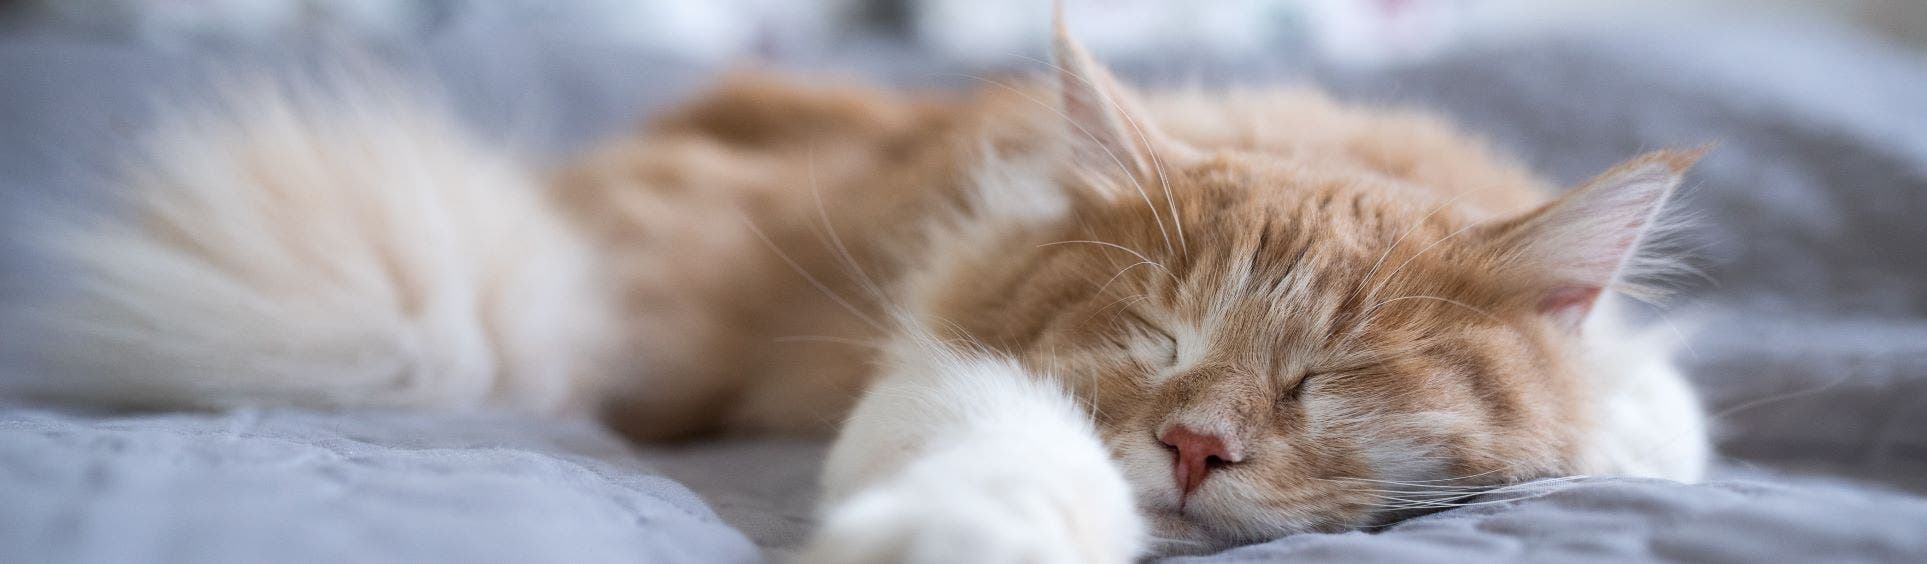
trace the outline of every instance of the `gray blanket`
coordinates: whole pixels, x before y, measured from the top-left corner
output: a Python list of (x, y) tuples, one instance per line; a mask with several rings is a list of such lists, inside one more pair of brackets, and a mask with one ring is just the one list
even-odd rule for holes
[[(1927, 143), (1927, 59), (1849, 34), (1802, 28), (1711, 31), (1683, 28), (1595, 33), (1480, 47), (1424, 66), (1367, 72), (1323, 68), (1290, 58), (1191, 66), (1180, 59), (1124, 64), (1127, 73), (1150, 80), (1317, 80), (1346, 98), (1437, 108), (1562, 181), (1576, 181), (1642, 149), (1718, 142), (1718, 148), (1695, 172), (1685, 206), (1704, 217), (1706, 283), (1687, 286), (1682, 305), (1663, 317), (1693, 335), (1683, 356), (1718, 417), (1723, 468), (1708, 485), (1605, 479), (1533, 486), (1373, 532), (1300, 535), (1187, 561), (1307, 560), (1358, 561), (1927, 561), (1927, 421)], [(728, 441), (671, 448), (627, 446), (586, 423), (478, 416), (250, 411), (215, 414), (99, 414), (34, 405), (0, 410), (0, 562), (728, 562), (780, 557), (805, 537), (820, 443), (785, 441)], [(549, 31), (457, 26), (418, 45), (383, 47), (377, 57), (437, 84), (481, 128), (547, 157), (625, 129), (647, 110), (699, 88), (715, 70)], [(148, 119), (153, 95), (189, 90), (230, 65), (302, 65), (298, 59), (224, 58), (217, 63), (48, 37), (0, 37), (0, 209), (11, 215), (98, 204), (93, 168)], [(60, 277), (21, 252), (12, 235), (0, 241), (0, 298), (22, 301)], [(896, 80), (943, 83), (951, 70), (913, 57), (851, 54), (829, 59)], [(0, 358), (0, 378), (35, 370), (18, 358)]]

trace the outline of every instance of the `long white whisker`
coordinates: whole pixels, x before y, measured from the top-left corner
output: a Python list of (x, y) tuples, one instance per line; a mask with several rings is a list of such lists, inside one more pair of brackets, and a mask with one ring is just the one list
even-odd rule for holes
[(1037, 248), (1066, 244), (1093, 244), (1117, 249), (1130, 253), (1142, 261), (1148, 263), (1162, 271), (1176, 283), (1181, 283), (1174, 273), (1160, 263), (1150, 259), (1142, 253), (1120, 245), (1103, 241), (1089, 240), (1067, 240), (1041, 244)]
[(1387, 275), (1383, 284), (1376, 285), (1373, 290), (1367, 294), (1367, 298), (1375, 297), (1377, 292), (1390, 284), (1402, 270), (1415, 260), (1429, 251), (1465, 232), (1485, 223), (1481, 221), (1469, 224), (1429, 244), (1403, 262)]
[[(1493, 494), (1510, 493), (1520, 488), (1570, 482), (1587, 478), (1590, 476), (1576, 475), (1541, 480), (1537, 480), (1504, 486), (1481, 492), (1467, 492), (1460, 494), (1441, 494), (1435, 498), (1414, 498), (1368, 493), (1373, 497), (1398, 503), (1385, 506), (1379, 509), (1394, 511), (1400, 510), (1465, 507), (1513, 502), (1540, 497), (1553, 492), (1544, 492), (1523, 496), (1473, 502), (1463, 502), (1450, 500)], [(1403, 495), (1412, 495), (1406, 492), (1394, 492)]]
[(1101, 295), (1110, 285), (1114, 283), (1126, 273), (1132, 269), (1139, 266), (1160, 266), (1155, 263), (1148, 261), (1140, 261), (1127, 266), (1121, 269), (1103, 284), (1098, 287), (1097, 294)]
[(1128, 302), (1133, 304), (1151, 297), (1149, 294), (1138, 294), (1121, 298), (1103, 307), (1089, 315), (1078, 323), (1075, 327), (1080, 329), (1086, 324), (1102, 315), (1112, 308)]
[[(1107, 100), (1114, 110), (1123, 117), (1149, 153), (1153, 167), (1165, 196), (1167, 207), (1173, 221), (1179, 242), (1180, 253), (1188, 253), (1188, 242), (1186, 241), (1181, 219), (1175, 205), (1175, 201), (1163, 163), (1163, 159), (1149, 138), (1148, 134), (1131, 114), (1123, 107), (1121, 102), (1114, 100)], [(1063, 67), (1051, 62), (1019, 54), (1020, 58), (1043, 64), (1052, 68), (1067, 76), (1073, 76), (1086, 85), (1096, 87), (1090, 80), (1071, 72)]]
[(1678, 341), (1696, 361), (1700, 356), (1696, 349), (1692, 346), (1691, 341), (1673, 320), (1663, 312), (1655, 312), (1656, 317), (1669, 328), (1669, 330), (1680, 340)]
[[(1484, 224), (1484, 221), (1477, 221), (1467, 225), (1428, 245), (1409, 257), (1390, 273), (1385, 278), (1383, 282), (1374, 286), (1365, 295), (1366, 300), (1374, 299), (1379, 292), (1390, 285), (1400, 272), (1413, 261), (1443, 243), (1450, 240), (1467, 231)], [(1373, 312), (1367, 310), (1361, 314), (1359, 320), (1347, 333), (1346, 337), (1339, 343), (1341, 347), (1348, 344), (1362, 333)]]
[(1390, 505), (1380, 508), (1386, 510), (1435, 509), (1470, 507), (1508, 503), (1512, 503), (1534, 498), (1540, 495), (1471, 502), (1452, 502), (1421, 500), (1393, 500), (1403, 503), (1399, 505)]
[(889, 308), (889, 299), (878, 283), (862, 269), (840, 237), (829, 217), (822, 197), (816, 171), (814, 145), (809, 146), (807, 168), (811, 189), (819, 219), (828, 236), (830, 244), (840, 260), (851, 273), (856, 280), (878, 303), (879, 307)]
[(1502, 468), (1497, 468), (1487, 471), (1468, 475), (1430, 480), (1399, 481), (1395, 481), (1361, 478), (1348, 477), (1338, 478), (1320, 478), (1318, 479), (1329, 481), (1347, 481), (1370, 482), (1396, 484), (1414, 484), (1459, 481), (1483, 476), (1499, 472), (1503, 470)]
[(1431, 217), (1462, 198), (1479, 190), (1464, 192), (1445, 201), (1436, 206), (1407, 229), (1381, 254), (1372, 267), (1360, 281), (1364, 284), (1372, 284), (1372, 278), (1389, 256), (1408, 238), (1424, 225)]
[(1374, 480), (1356, 480), (1405, 487), (1405, 489), (1352, 489), (1348, 491), (1393, 493), (1405, 495), (1477, 495), (1508, 492), (1523, 488), (1576, 481), (1590, 478), (1584, 475), (1575, 475), (1552, 478), (1548, 478), (1510, 484), (1486, 486), (1459, 486), (1425, 485)]
[(739, 220), (749, 229), (775, 254), (795, 272), (801, 276), (814, 287), (855, 316), (864, 321), (880, 332), (889, 332), (885, 326), (869, 315), (865, 313), (828, 287), (791, 258), (749, 218), (739, 213)]
[(1171, 252), (1173, 248), (1170, 235), (1160, 214), (1156, 212), (1156, 206), (1134, 171), (1112, 150), (1101, 141), (1091, 132), (1055, 106), (1036, 99), (1019, 89), (1001, 82), (968, 74), (951, 73), (946, 76), (957, 76), (981, 81), (1005, 89), (1054, 113), (1061, 119), (1098, 146), (1107, 156), (1129, 179), (1146, 204), (1152, 208), (1155, 222), (1159, 229), (1167, 248), (1167, 252)]
[(883, 345), (859, 339), (822, 335), (796, 335), (792, 336), (772, 338), (772, 343), (784, 343), (807, 342), (841, 344), (874, 349), (882, 349)]

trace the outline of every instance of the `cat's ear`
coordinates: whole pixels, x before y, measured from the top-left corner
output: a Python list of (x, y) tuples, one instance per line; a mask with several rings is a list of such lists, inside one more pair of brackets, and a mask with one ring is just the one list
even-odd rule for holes
[(1684, 172), (1704, 154), (1705, 148), (1687, 151), (1659, 151), (1643, 155), (1618, 165), (1569, 191), (1548, 204), (1502, 227), (1498, 240), (1508, 272), (1533, 281), (1529, 304), (1558, 324), (1576, 332), (1602, 293), (1634, 267), (1639, 246), (1654, 230), (1660, 210), (1681, 182)]
[(1093, 170), (1124, 170), (1140, 178), (1155, 178), (1161, 160), (1182, 149), (1167, 139), (1145, 115), (1133, 94), (1122, 85), (1077, 42), (1071, 37), (1066, 27), (1060, 3), (1053, 24), (1053, 56), (1065, 125), (1065, 140), (1079, 164)]

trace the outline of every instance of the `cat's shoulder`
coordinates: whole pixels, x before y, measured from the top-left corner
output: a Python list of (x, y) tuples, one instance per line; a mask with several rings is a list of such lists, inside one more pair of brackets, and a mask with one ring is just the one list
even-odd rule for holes
[(955, 102), (937, 93), (880, 86), (866, 81), (832, 75), (808, 77), (768, 69), (740, 69), (722, 75), (714, 85), (685, 104), (664, 112), (651, 121), (648, 128), (657, 135), (702, 135), (727, 143), (754, 147), (777, 148), (832, 139), (887, 141), (940, 127), (953, 119)]

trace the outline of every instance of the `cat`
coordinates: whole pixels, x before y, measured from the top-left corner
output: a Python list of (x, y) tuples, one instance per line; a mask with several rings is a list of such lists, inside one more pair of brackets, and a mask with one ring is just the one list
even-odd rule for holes
[(1199, 553), (1295, 533), (1378, 526), (1507, 483), (1580, 474), (1698, 479), (1709, 455), (1700, 408), (1661, 340), (1618, 319), (1615, 293), (1647, 298), (1655, 289), (1637, 283), (1677, 261), (1640, 249), (1668, 228), (1658, 215), (1698, 152), (1665, 150), (1633, 158), (1552, 199), (1541, 180), (1435, 117), (1341, 105), (1307, 89), (1141, 92), (1119, 83), (1058, 22), (1052, 70), (1034, 81), (987, 83), (973, 94), (904, 93), (747, 74), (547, 174), (527, 171), (394, 83), (330, 101), (277, 87), (241, 90), (221, 112), (175, 111), (120, 177), (128, 201), (118, 220), (50, 220), (34, 237), (72, 278), (61, 294), (22, 312), (47, 367), (41, 379), (7, 383), (9, 395), (147, 407), (362, 406), (594, 416), (637, 440), (673, 440), (719, 433), (838, 433), (823, 470), (821, 527), (800, 554), (808, 562), (958, 561), (1119, 562), (1153, 554)]

